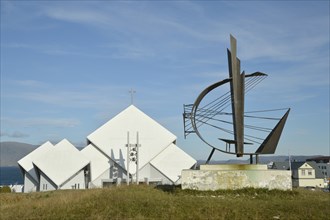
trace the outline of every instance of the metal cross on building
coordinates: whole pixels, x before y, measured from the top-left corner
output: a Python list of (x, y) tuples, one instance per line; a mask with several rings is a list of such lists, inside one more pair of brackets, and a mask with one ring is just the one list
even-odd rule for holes
[(131, 104), (133, 104), (134, 98), (134, 93), (136, 93), (136, 91), (131, 88), (131, 90), (129, 92), (131, 96)]

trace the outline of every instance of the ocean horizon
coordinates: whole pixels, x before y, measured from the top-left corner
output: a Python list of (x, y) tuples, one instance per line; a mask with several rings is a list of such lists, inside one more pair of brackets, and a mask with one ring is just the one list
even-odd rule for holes
[(19, 167), (13, 166), (9, 166), (11, 167), (0, 167), (0, 185), (9, 185), (18, 184), (22, 185), (24, 183), (23, 176), (21, 172)]

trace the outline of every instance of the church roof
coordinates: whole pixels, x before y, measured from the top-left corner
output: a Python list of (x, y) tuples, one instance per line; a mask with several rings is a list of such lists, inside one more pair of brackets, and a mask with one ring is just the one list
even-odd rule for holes
[[(107, 155), (114, 161), (122, 161), (119, 165), (123, 167), (126, 171), (126, 164), (127, 154), (126, 145), (128, 142), (128, 132), (129, 134), (129, 140), (130, 144), (137, 144), (137, 131), (139, 135), (139, 143), (141, 146), (139, 149), (139, 166), (142, 167), (148, 163), (154, 158), (170, 144), (175, 142), (176, 136), (170, 132), (157, 122), (133, 105), (131, 105), (92, 133), (87, 137), (88, 141), (92, 143)], [(130, 165), (130, 173), (135, 173), (135, 164)]]
[(196, 160), (194, 159), (174, 144), (172, 143), (164, 150), (152, 160), (151, 160), (150, 164), (152, 165), (164, 175), (172, 181), (173, 181), (173, 183), (177, 182), (180, 178), (179, 173), (181, 176), (181, 172), (183, 169), (187, 169), (191, 168), (195, 163), (196, 165)]
[(93, 181), (106, 171), (110, 167), (109, 160), (107, 157), (91, 144), (89, 144), (89, 145), (82, 149), (81, 152), (84, 156), (90, 160), (90, 166), (91, 170), (90, 171), (91, 177), (91, 181)]
[(53, 145), (48, 141), (46, 142), (34, 150), (24, 157), (18, 161), (19, 166), (23, 169), (25, 170), (25, 172), (29, 173), (33, 179), (34, 178), (37, 182), (38, 179), (35, 172), (32, 162), (34, 161), (34, 159), (39, 157), (44, 154), (47, 150), (53, 147)]
[(74, 146), (73, 146), (68, 140), (64, 139), (61, 141), (52, 148), (49, 148), (48, 151), (33, 160), (33, 164), (58, 186), (60, 186), (64, 183), (71, 177), (83, 168), (89, 164), (89, 160)]

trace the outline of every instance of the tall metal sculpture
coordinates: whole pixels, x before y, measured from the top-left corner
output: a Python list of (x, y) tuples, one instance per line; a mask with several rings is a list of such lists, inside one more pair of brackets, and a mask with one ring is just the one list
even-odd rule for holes
[[(241, 73), (240, 66), (240, 60), (237, 58), (236, 51), (237, 46), (236, 39), (230, 34), (230, 50), (227, 49), (229, 73), (229, 78), (223, 80), (215, 83), (203, 90), (197, 98), (194, 104), (184, 105), (184, 111), (183, 115), (184, 121), (184, 129), (185, 137), (191, 133), (196, 133), (200, 139), (212, 148), (211, 152), (206, 163), (209, 162), (215, 150), (230, 154), (234, 154), (238, 157), (245, 155), (250, 155), (250, 163), (253, 163), (253, 156), (256, 155), (256, 163), (258, 163), (258, 154), (273, 154), (277, 146), (283, 129), (290, 110), (289, 108), (252, 111), (248, 112), (245, 111), (245, 94), (251, 90), (267, 76), (265, 73), (257, 72), (250, 74)], [(245, 146), (251, 146), (255, 144), (260, 145), (254, 150), (245, 151)], [(269, 128), (269, 121), (273, 123), (272, 128)], [(231, 150), (232, 143), (235, 147), (234, 151)], [(264, 128), (265, 120), (268, 126)], [(285, 113), (277, 113), (285, 111)], [(274, 116), (280, 114), (282, 116)]]

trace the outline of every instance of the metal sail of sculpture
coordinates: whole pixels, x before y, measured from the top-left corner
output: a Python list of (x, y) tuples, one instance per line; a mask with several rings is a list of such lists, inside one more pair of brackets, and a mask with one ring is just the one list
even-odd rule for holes
[(235, 54), (237, 54), (236, 50), (237, 46), (236, 39), (230, 34), (230, 40), (231, 52), (227, 48), (228, 58), (229, 75), (231, 79), (230, 85), (231, 89), (231, 100), (233, 121), (235, 145), (235, 150), (237, 157), (241, 157), (244, 152), (244, 94), (245, 76), (244, 72), (240, 75), (240, 61)]
[(288, 109), (284, 116), (281, 119), (274, 128), (269, 134), (264, 141), (257, 150), (256, 153), (259, 154), (274, 154), (280, 138), (289, 113), (290, 111), (290, 109)]

